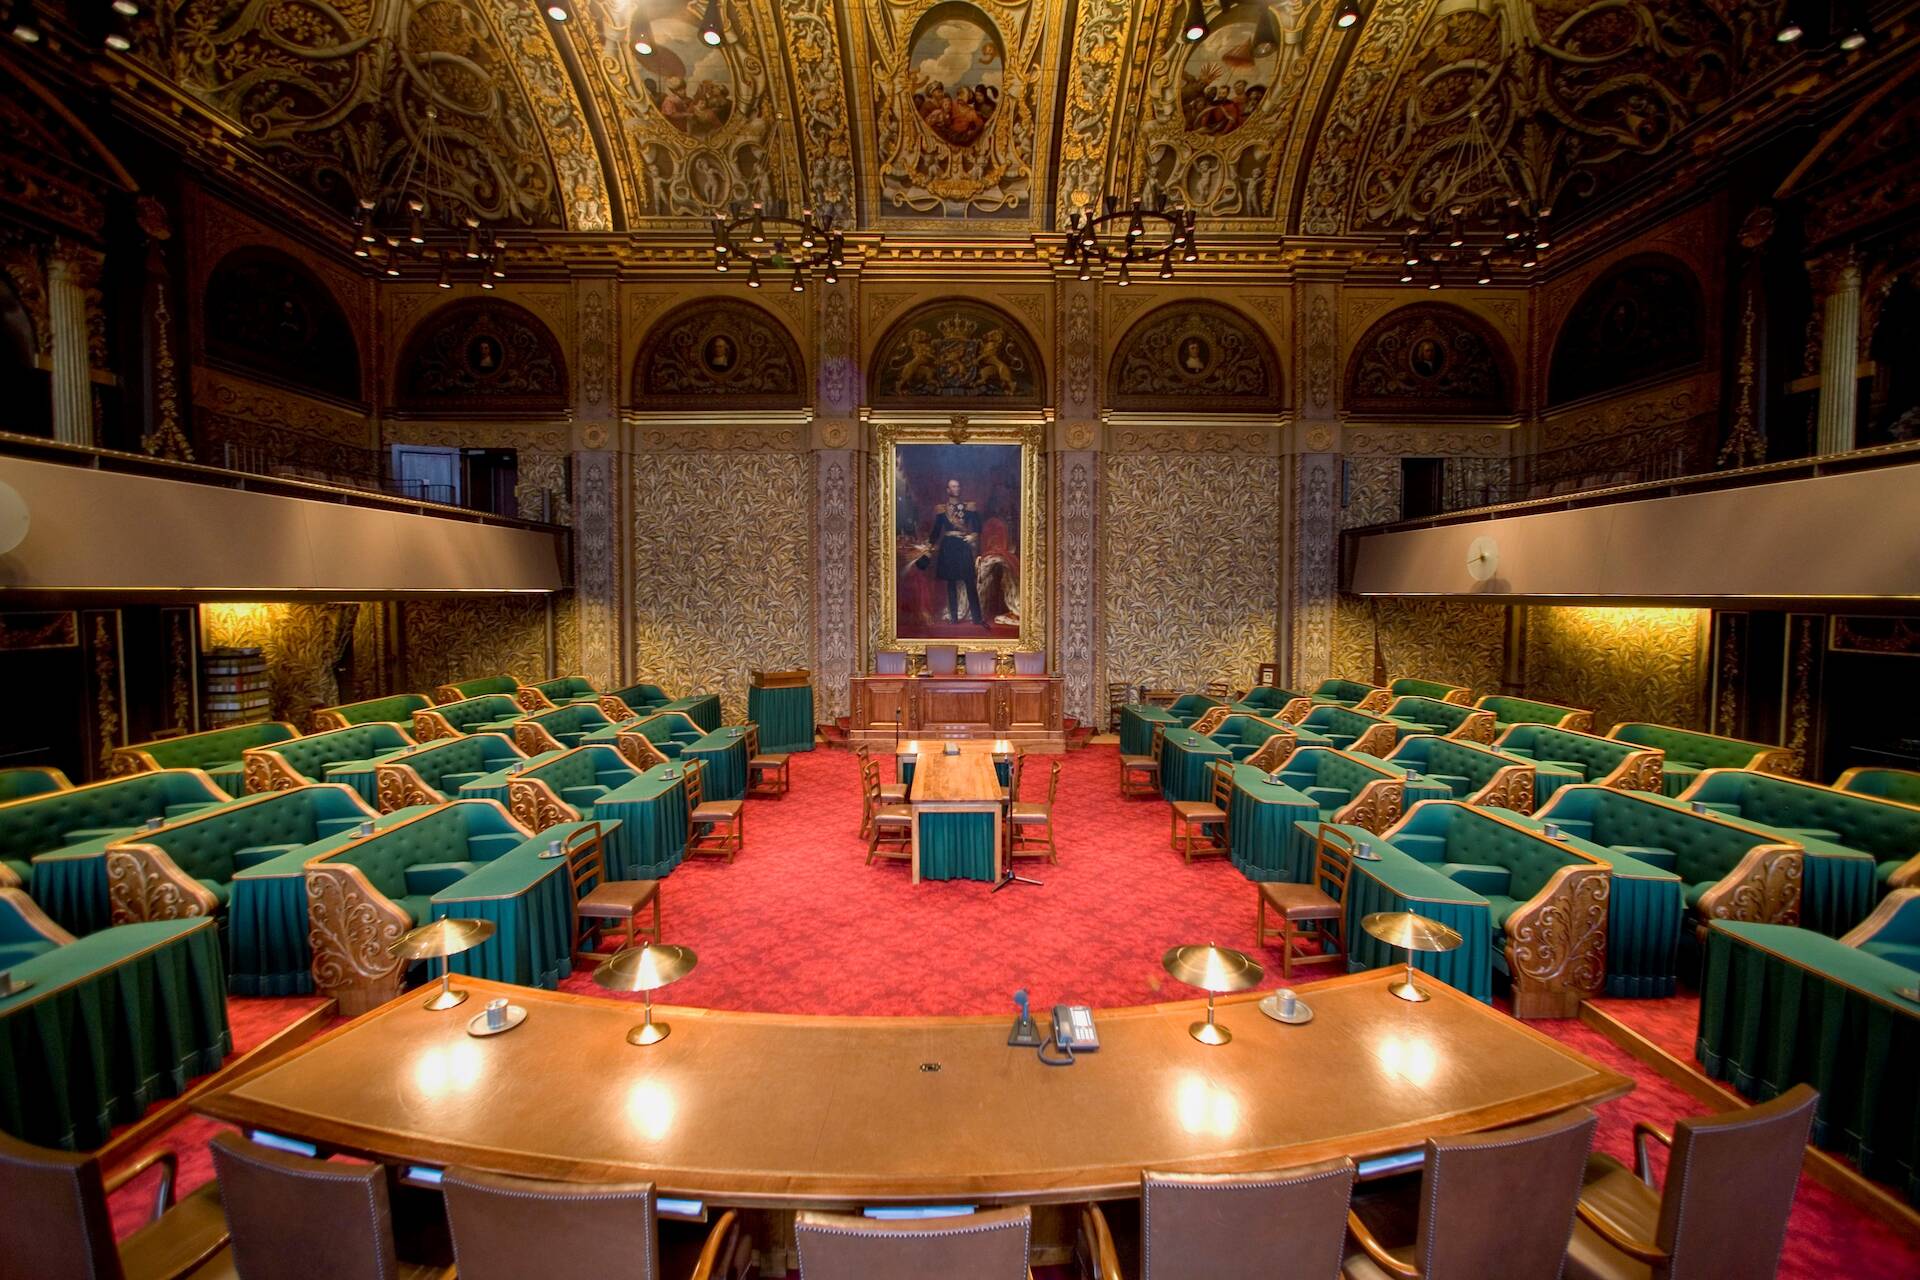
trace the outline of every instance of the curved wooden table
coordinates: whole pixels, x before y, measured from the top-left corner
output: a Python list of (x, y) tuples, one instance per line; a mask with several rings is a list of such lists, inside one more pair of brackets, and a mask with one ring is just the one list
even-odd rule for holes
[[(1251, 993), (1219, 1001), (1233, 1042), (1210, 1048), (1187, 1036), (1201, 1002), (1097, 1011), (1101, 1050), (1057, 1069), (1005, 1044), (1008, 1017), (850, 1019), (657, 1008), (673, 1034), (647, 1049), (627, 1045), (623, 1034), (641, 1018), (639, 1004), (461, 979), (475, 997), (451, 1012), (428, 1012), (414, 991), (203, 1097), (196, 1109), (221, 1120), (398, 1165), (460, 1165), (551, 1179), (656, 1181), (661, 1193), (716, 1205), (790, 1210), (900, 1203), (1059, 1203), (1136, 1194), (1141, 1170), (1231, 1171), (1276, 1168), (1342, 1155), (1363, 1159), (1416, 1147), (1424, 1138), (1517, 1124), (1628, 1092), (1631, 1081), (1435, 981), (1430, 1003), (1409, 1005), (1386, 992), (1398, 969), (1350, 975), (1299, 988), (1317, 1017), (1291, 1028), (1262, 1016)], [(522, 1027), (493, 1039), (470, 1038), (465, 1025), (495, 995), (508, 995), (530, 1013)]]

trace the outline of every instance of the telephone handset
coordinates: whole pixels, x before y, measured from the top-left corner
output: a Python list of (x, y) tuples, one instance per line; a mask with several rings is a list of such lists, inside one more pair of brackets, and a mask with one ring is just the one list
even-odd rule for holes
[(1089, 1007), (1080, 1005), (1055, 1005), (1052, 1018), (1053, 1045), (1071, 1058), (1074, 1053), (1098, 1051), (1100, 1044)]

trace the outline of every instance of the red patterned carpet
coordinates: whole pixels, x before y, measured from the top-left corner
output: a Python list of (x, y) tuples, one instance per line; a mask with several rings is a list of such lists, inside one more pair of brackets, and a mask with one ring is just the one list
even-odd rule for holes
[[(1110, 1006), (1192, 998), (1196, 993), (1169, 981), (1158, 964), (1163, 951), (1176, 943), (1211, 940), (1253, 951), (1254, 889), (1218, 858), (1186, 865), (1167, 844), (1168, 810), (1162, 802), (1118, 798), (1116, 748), (1099, 745), (1061, 757), (1060, 863), (1021, 864), (1043, 887), (1014, 886), (995, 895), (985, 883), (911, 883), (904, 863), (865, 865), (858, 824), (857, 767), (850, 753), (822, 750), (793, 756), (793, 791), (783, 799), (749, 801), (746, 850), (731, 865), (699, 859), (675, 871), (663, 889), (665, 939), (696, 948), (701, 966), (665, 995), (673, 1003), (738, 1010), (896, 1016), (1011, 1012), (1010, 992), (1025, 986), (1037, 1008), (1068, 1001)], [(1842, 1274), (1871, 1280), (1907, 1280), (1920, 1275), (1920, 1240), (1908, 1239), (1810, 1180), (1802, 1179), (1780, 1275), (1796, 1280)], [(1533, 1024), (1636, 1081), (1634, 1093), (1603, 1106), (1596, 1148), (1630, 1160), (1632, 1123), (1645, 1118), (1664, 1127), (1703, 1108), (1588, 1027), (1570, 1020)], [(1607, 1001), (1609, 1010), (1690, 1061), (1692, 998), (1667, 1001)], [(182, 1155), (182, 1188), (189, 1191), (212, 1175), (204, 1144), (218, 1126), (196, 1118), (180, 1123), (160, 1141)], [(256, 1043), (306, 1010), (304, 1001), (233, 1001), (237, 1042)], [(115, 1226), (124, 1236), (142, 1221), (144, 1195), (132, 1189), (115, 1199)], [(1030, 759), (1023, 798), (1041, 799), (1047, 759)], [(578, 969), (562, 989), (606, 995)], [(1264, 986), (1279, 985), (1278, 953), (1254, 952), (1271, 966)]]

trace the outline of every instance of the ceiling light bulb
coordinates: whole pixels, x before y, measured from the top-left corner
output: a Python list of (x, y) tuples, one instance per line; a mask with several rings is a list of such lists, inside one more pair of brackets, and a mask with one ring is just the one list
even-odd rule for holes
[(832, 264), (829, 263), (823, 273), (823, 279), (825, 284), (829, 286), (838, 284), (838, 276)]
[(1437, 266), (1436, 266), (1426, 287), (1430, 291), (1437, 291), (1442, 287), (1443, 279)]
[(1803, 25), (1794, 16), (1790, 14), (1784, 18), (1775, 36), (1776, 41), (1783, 44), (1791, 44), (1799, 41), (1805, 34)]
[(1521, 264), (1521, 268), (1530, 270), (1538, 266), (1538, 255), (1530, 250), (1523, 254)]
[(761, 283), (758, 266), (757, 262), (750, 264), (749, 270), (749, 274), (747, 283), (750, 288), (757, 289), (761, 287)]
[(131, 47), (131, 43), (125, 35), (116, 32), (108, 34), (103, 41), (107, 48), (116, 52), (127, 52)]
[(545, 11), (548, 17), (555, 22), (567, 22), (571, 15), (565, 6), (558, 4), (550, 4)]
[(490, 269), (491, 276), (498, 279), (504, 279), (506, 276), (503, 261), (497, 256), (491, 260)]
[(1128, 263), (1122, 260), (1116, 281), (1117, 286), (1124, 287), (1130, 286), (1131, 281)]
[(1348, 29), (1356, 25), (1360, 19), (1359, 4), (1350, 2), (1341, 4), (1337, 9), (1334, 21), (1336, 27), (1343, 30)]
[(25, 44), (37, 44), (41, 39), (41, 35), (37, 28), (27, 21), (18, 21), (12, 26), (11, 35), (18, 41)]
[(1080, 281), (1085, 282), (1091, 280), (1091, 272), (1088, 263), (1083, 259), (1076, 277)]
[(1171, 251), (1163, 255), (1158, 275), (1158, 279), (1169, 280), (1174, 278)]
[(452, 286), (449, 267), (443, 257), (436, 283), (441, 290), (449, 290)]
[(634, 34), (633, 45), (636, 52), (642, 56), (650, 56), (654, 51), (649, 22), (642, 22)]
[(723, 36), (719, 0), (709, 0), (700, 29), (700, 39), (708, 45), (718, 47), (722, 42)]
[(803, 279), (797, 267), (793, 273), (790, 286), (790, 290), (797, 294), (805, 292), (804, 283)]
[(1209, 29), (1202, 5), (1201, 0), (1188, 0), (1187, 9), (1182, 31), (1183, 38), (1190, 42), (1198, 42), (1207, 36)]
[(1399, 281), (1404, 284), (1409, 284), (1413, 282), (1415, 278), (1411, 270), (1404, 271)]
[(1844, 51), (1853, 52), (1862, 48), (1868, 43), (1868, 32), (1863, 23), (1856, 20), (1849, 23), (1838, 43), (1838, 47)]
[(727, 273), (730, 269), (727, 257), (716, 253), (715, 264), (715, 270), (719, 273)]
[(480, 282), (480, 287), (484, 290), (492, 291), (495, 287), (495, 282), (490, 278), (483, 278)]
[(371, 254), (370, 250), (364, 242), (356, 244), (352, 252), (354, 257), (365, 258), (369, 258)]
[(138, 5), (132, 0), (112, 0), (111, 8), (116, 13), (122, 16), (129, 17), (137, 16), (140, 11)]

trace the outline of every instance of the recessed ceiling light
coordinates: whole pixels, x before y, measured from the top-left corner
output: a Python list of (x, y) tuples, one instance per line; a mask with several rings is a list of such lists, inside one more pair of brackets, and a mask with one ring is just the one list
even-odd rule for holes
[(567, 22), (570, 18), (570, 12), (565, 6), (558, 4), (551, 4), (544, 10), (550, 19), (557, 22)]

